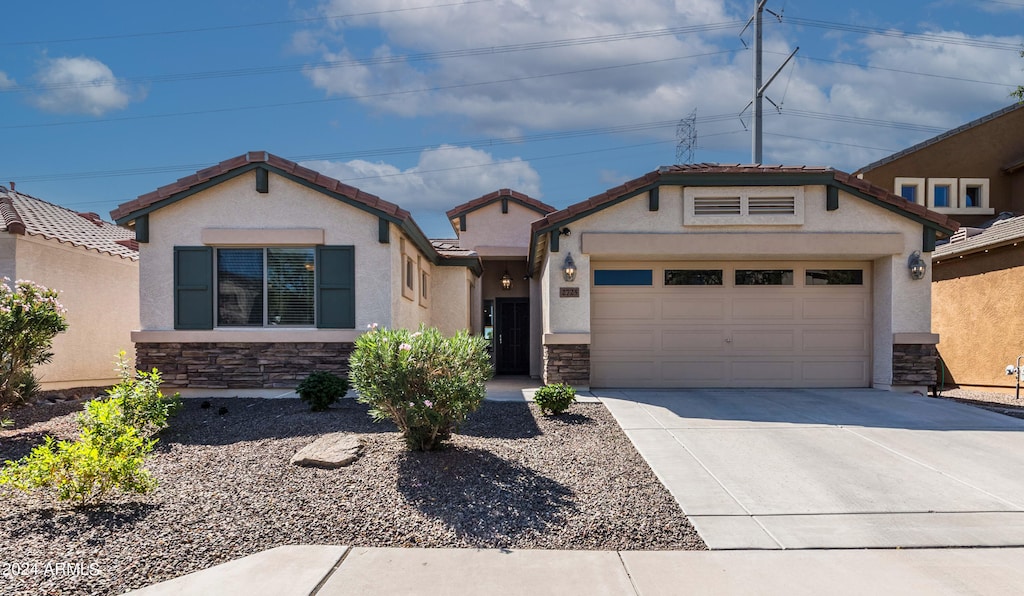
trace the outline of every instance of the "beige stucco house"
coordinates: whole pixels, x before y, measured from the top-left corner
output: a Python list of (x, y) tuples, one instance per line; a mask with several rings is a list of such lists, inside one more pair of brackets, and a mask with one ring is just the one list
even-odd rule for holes
[(935, 336), (931, 331), (929, 281), (922, 279), (937, 238), (954, 232), (957, 222), (845, 173), (826, 168), (696, 165), (664, 168), (561, 210), (509, 189), (500, 190), (459, 205), (447, 213), (457, 238), (430, 241), (402, 208), (271, 154), (257, 152), (226, 161), (123, 205), (112, 214), (118, 223), (133, 226), (141, 248), (141, 329), (133, 334), (141, 364), (160, 367), (174, 386), (206, 388), (288, 387), (314, 368), (343, 371), (354, 340), (372, 323), (413, 328), (423, 322), (450, 332), (461, 328), (491, 338), (496, 372), (597, 387), (859, 387), (921, 389), (934, 382)]
[(132, 354), (130, 332), (138, 328), (139, 274), (137, 247), (131, 231), (102, 220), (96, 213), (79, 213), (19, 192), (0, 186), (0, 276), (11, 280), (26, 279), (60, 291), (60, 302), (67, 308), (68, 330), (55, 338), (52, 349), (54, 356), (51, 362), (35, 368), (34, 373), (44, 390), (109, 385), (117, 380), (116, 361), (119, 350)]

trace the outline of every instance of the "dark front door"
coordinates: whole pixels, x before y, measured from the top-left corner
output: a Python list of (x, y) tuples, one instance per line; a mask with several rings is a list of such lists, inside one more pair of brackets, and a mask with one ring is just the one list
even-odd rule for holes
[(497, 374), (529, 374), (529, 300), (525, 298), (495, 299), (495, 328), (494, 332), (495, 352), (495, 370)]

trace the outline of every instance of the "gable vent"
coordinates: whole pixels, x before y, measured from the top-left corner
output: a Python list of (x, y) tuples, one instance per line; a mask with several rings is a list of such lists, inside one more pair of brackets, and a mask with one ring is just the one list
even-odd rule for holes
[(748, 202), (748, 213), (751, 215), (791, 215), (795, 213), (795, 197), (749, 197)]
[(701, 216), (741, 215), (741, 197), (694, 197), (693, 202), (694, 215)]

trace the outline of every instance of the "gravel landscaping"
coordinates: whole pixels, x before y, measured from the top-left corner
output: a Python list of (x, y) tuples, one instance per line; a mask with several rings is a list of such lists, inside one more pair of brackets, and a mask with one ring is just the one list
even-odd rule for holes
[[(312, 413), (298, 400), (235, 399), (189, 400), (161, 438), (149, 465), (161, 486), (149, 496), (117, 496), (109, 504), (78, 511), (18, 493), (5, 494), (0, 531), (0, 594), (56, 594), (119, 593), (284, 544), (339, 544), (373, 547), (436, 547), (615, 550), (705, 549), (703, 542), (605, 408), (599, 404), (576, 404), (563, 417), (542, 417), (532, 403), (485, 402), (443, 452), (409, 453), (390, 424), (373, 424), (362, 405), (348, 398), (325, 413)], [(74, 416), (82, 403), (59, 402), (12, 413), (18, 427), (0, 431), (0, 460), (22, 457), (46, 434), (74, 437)], [(320, 435), (340, 431), (358, 434), (364, 444), (363, 455), (350, 466), (332, 470), (292, 466), (289, 458)]]
[(957, 389), (948, 389), (941, 391), (938, 397), (984, 408), (1018, 418), (1024, 418), (1024, 397), (1016, 400), (1014, 388), (1001, 391), (985, 391), (959, 388)]

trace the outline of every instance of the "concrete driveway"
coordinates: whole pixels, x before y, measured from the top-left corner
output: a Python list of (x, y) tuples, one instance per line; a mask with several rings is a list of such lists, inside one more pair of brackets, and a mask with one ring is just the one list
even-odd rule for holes
[(1024, 546), (1024, 421), (939, 399), (874, 390), (716, 390), (593, 390), (609, 409), (712, 549), (757, 549)]

